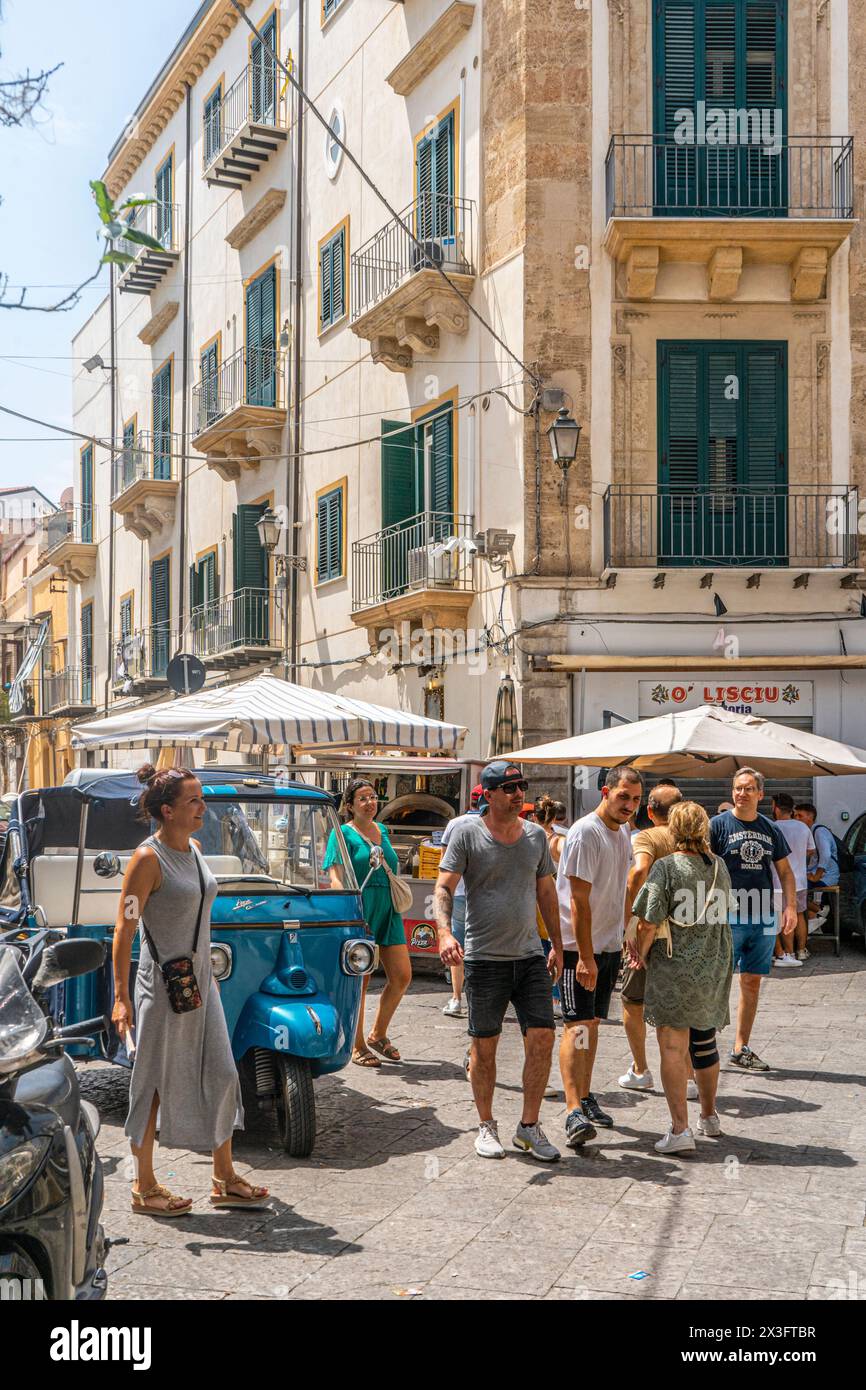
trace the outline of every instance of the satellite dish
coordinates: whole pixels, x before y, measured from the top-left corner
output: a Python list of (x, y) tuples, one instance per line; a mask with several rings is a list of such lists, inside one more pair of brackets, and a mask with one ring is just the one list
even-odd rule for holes
[(188, 654), (180, 653), (169, 662), (166, 673), (167, 682), (171, 689), (182, 696), (197, 692), (205, 684), (206, 670), (202, 662), (194, 656)]

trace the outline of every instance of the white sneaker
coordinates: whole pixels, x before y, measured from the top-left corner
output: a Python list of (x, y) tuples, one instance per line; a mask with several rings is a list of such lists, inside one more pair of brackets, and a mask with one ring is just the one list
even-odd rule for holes
[(686, 1092), (687, 1100), (696, 1101), (699, 1099), (699, 1092), (695, 1079), (689, 1079), (687, 1082), (687, 1090)]
[(445, 1006), (442, 1011), (444, 1016), (455, 1018), (461, 1018), (465, 1017), (465, 1011), (463, 1007), (461, 999), (452, 997)]
[(801, 948), (796, 954), (798, 962), (803, 963), (811, 957), (811, 952), (806, 948)]
[(670, 1130), (658, 1141), (654, 1145), (655, 1150), (660, 1153), (673, 1153), (695, 1151), (696, 1145), (692, 1129), (688, 1128), (676, 1135)]
[(617, 1079), (621, 1088), (645, 1091), (653, 1091), (654, 1084), (652, 1075), (649, 1069), (642, 1073), (636, 1073), (630, 1064), (628, 1071)]
[(476, 1153), (481, 1157), (498, 1159), (506, 1157), (505, 1150), (499, 1139), (497, 1122), (496, 1121), (482, 1122), (479, 1126), (479, 1131), (474, 1144)]
[(698, 1133), (707, 1137), (718, 1137), (722, 1134), (719, 1116), (715, 1113), (707, 1117), (700, 1117), (697, 1124)]
[(774, 965), (781, 968), (800, 967), (803, 961), (798, 960), (796, 956), (790, 953), (786, 953), (779, 957), (774, 957)]

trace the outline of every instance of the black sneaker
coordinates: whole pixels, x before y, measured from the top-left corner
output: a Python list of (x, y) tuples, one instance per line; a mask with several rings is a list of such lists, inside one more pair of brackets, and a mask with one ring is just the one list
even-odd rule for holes
[(614, 1121), (612, 1117), (601, 1110), (594, 1094), (590, 1093), (581, 1103), (582, 1113), (587, 1120), (603, 1127), (613, 1127)]
[(584, 1116), (580, 1110), (576, 1109), (568, 1113), (565, 1124), (566, 1138), (566, 1145), (573, 1149), (579, 1147), (589, 1140), (597, 1137), (595, 1128)]
[(745, 1071), (768, 1072), (772, 1068), (765, 1062), (746, 1045), (739, 1053), (731, 1052), (728, 1060), (731, 1065)]

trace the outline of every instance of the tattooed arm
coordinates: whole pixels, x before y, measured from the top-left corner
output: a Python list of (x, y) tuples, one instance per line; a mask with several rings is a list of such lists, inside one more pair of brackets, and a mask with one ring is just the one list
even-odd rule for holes
[(446, 966), (457, 965), (463, 956), (463, 951), (452, 930), (453, 896), (460, 879), (459, 873), (440, 870), (434, 892), (433, 907), (438, 936), (440, 958)]

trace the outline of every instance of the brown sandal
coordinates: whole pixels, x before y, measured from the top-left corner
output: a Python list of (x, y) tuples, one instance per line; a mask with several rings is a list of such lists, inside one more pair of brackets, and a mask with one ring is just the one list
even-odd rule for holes
[(364, 1067), (380, 1068), (382, 1064), (381, 1060), (370, 1051), (356, 1048), (352, 1051), (351, 1060), (354, 1064)]
[(371, 1037), (367, 1037), (367, 1045), (386, 1060), (393, 1062), (400, 1062), (402, 1059), (400, 1053), (387, 1036), (380, 1039), (375, 1039)]
[[(137, 1214), (143, 1214), (156, 1217), (178, 1217), (190, 1212), (193, 1204), (192, 1199), (184, 1198), (172, 1193), (166, 1187), (156, 1184), (143, 1193), (132, 1190), (132, 1211)], [(165, 1199), (166, 1203), (165, 1207), (148, 1206), (147, 1203), (154, 1197)]]
[[(213, 1187), (217, 1190), (210, 1195), (210, 1204), (217, 1208), (236, 1208), (245, 1207), (260, 1208), (268, 1205), (269, 1188), (253, 1185), (238, 1175), (234, 1175), (229, 1181), (212, 1178)], [(241, 1185), (249, 1189), (249, 1196), (229, 1192), (228, 1187)]]

